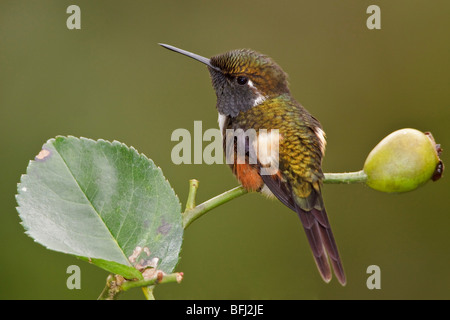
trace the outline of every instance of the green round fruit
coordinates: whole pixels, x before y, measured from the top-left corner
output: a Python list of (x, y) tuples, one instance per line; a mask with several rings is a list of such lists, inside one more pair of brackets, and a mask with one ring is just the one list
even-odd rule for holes
[(408, 128), (395, 131), (386, 137), (371, 151), (366, 160), (364, 166), (364, 171), (367, 176), (366, 184), (373, 189), (385, 192), (405, 192), (413, 190), (431, 179), (436, 180), (442, 175), (443, 165), (439, 158), (440, 146), (435, 143), (431, 133), (424, 133), (417, 130)]

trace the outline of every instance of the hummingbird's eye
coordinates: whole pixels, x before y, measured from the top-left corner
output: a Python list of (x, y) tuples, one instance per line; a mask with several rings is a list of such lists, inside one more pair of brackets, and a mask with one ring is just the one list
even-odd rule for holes
[(247, 84), (247, 83), (249, 79), (247, 77), (243, 76), (238, 76), (236, 79), (236, 80), (239, 85), (243, 85)]

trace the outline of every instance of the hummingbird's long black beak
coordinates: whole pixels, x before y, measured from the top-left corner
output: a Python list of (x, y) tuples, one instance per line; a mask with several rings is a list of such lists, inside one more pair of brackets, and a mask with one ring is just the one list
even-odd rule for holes
[(221, 70), (218, 68), (212, 65), (211, 66), (210, 59), (204, 57), (176, 47), (170, 45), (159, 43), (161, 46), (172, 51), (179, 53), (194, 59), (200, 62), (205, 64), (209, 67), (215, 70), (220, 72)]

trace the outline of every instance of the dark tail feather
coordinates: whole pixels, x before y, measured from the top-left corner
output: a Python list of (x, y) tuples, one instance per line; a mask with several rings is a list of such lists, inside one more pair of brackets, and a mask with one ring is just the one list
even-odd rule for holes
[(299, 208), (298, 208), (297, 212), (303, 225), (305, 232), (311, 248), (318, 269), (324, 281), (328, 283), (331, 279), (332, 275), (326, 252), (325, 252), (321, 233), (319, 225), (317, 221), (314, 216), (310, 212), (306, 212)]
[[(294, 199), (291, 189), (288, 184), (284, 183), (275, 176), (261, 175), (262, 179), (276, 197), (284, 204), (298, 214), (304, 227), (305, 232), (314, 256), (315, 262), (324, 281), (328, 283), (332, 279), (332, 274), (328, 258), (329, 257), (335, 274), (338, 280), (342, 285), (346, 285), (346, 278), (340, 258), (334, 237), (332, 233), (325, 209), (321, 210), (313, 209), (310, 211), (302, 210)], [(323, 202), (320, 193), (314, 192), (315, 198), (315, 202), (323, 207)]]
[(330, 258), (333, 269), (336, 276), (341, 285), (346, 285), (346, 278), (340, 258), (335, 240), (329, 223), (325, 209), (321, 210), (313, 209), (309, 212), (303, 210), (296, 205), (296, 211), (300, 218), (315, 259), (317, 266), (322, 277), (325, 282), (329, 282), (332, 277), (331, 269), (329, 263), (328, 257)]

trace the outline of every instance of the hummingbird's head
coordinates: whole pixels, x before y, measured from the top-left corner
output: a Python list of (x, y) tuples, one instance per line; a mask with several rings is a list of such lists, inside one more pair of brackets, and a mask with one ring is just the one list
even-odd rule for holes
[(215, 56), (210, 59), (210, 64), (216, 68), (208, 67), (217, 97), (217, 107), (220, 113), (234, 117), (241, 111), (245, 111), (261, 103), (265, 100), (289, 92), (286, 73), (269, 57), (260, 53), (247, 49), (238, 49)]
[(163, 47), (188, 56), (197, 60), (207, 65), (217, 97), (217, 108), (220, 114), (235, 117), (242, 111), (246, 111), (268, 99), (289, 92), (286, 73), (269, 57), (260, 53), (247, 49), (238, 49), (214, 56), (210, 59), (167, 45), (161, 44)]

